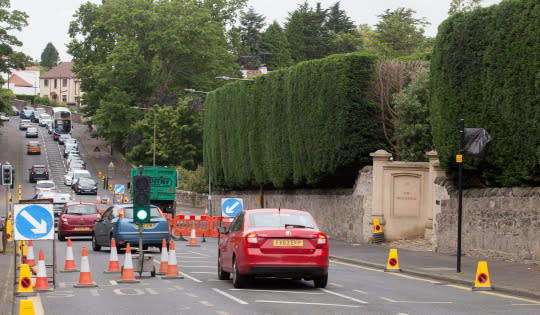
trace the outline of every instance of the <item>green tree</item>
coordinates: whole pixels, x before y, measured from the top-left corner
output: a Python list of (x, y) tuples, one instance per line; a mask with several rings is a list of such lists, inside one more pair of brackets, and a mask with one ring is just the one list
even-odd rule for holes
[(28, 56), (24, 55), (23, 53), (15, 52), (12, 46), (22, 46), (22, 42), (19, 41), (16, 36), (11, 34), (12, 31), (22, 31), (22, 28), (28, 25), (27, 21), (28, 15), (24, 12), (17, 10), (10, 11), (10, 0), (0, 0), (0, 56), (4, 57), (4, 62), (0, 62), (0, 72), (8, 74), (10, 69), (22, 68), (28, 60)]
[(261, 58), (262, 40), (262, 33), (261, 31), (265, 24), (265, 18), (262, 14), (257, 14), (251, 6), (246, 13), (244, 11), (241, 15), (240, 26), (238, 30), (240, 36), (241, 52), (243, 55), (239, 56), (240, 64), (244, 66), (248, 69), (255, 69), (260, 62)]
[(425, 18), (419, 19), (412, 17), (416, 13), (413, 9), (398, 8), (394, 10), (387, 9), (384, 13), (378, 16), (380, 20), (376, 25), (376, 38), (378, 42), (380, 53), (388, 57), (394, 57), (410, 55), (426, 48), (427, 39), (424, 35), (424, 27), (430, 23), (425, 20)]
[(395, 119), (393, 122), (395, 130), (394, 137), (395, 143), (397, 143), (396, 152), (398, 159), (408, 161), (427, 161), (426, 152), (432, 149), (433, 145), (429, 120), (430, 109), (429, 88), (429, 68), (421, 68), (411, 75), (411, 82), (399, 92), (392, 96), (392, 103), (399, 119)]
[(331, 31), (337, 34), (341, 32), (344, 33), (353, 33), (355, 30), (355, 26), (351, 19), (347, 16), (345, 11), (340, 9), (340, 2), (338, 1), (328, 9), (327, 16), (327, 20), (325, 24), (326, 28)]
[(288, 43), (287, 38), (283, 29), (275, 20), (265, 31), (263, 35), (263, 50), (269, 54), (265, 58), (265, 60), (269, 70), (275, 70), (280, 68), (285, 67), (291, 66), (293, 62), (291, 56)]
[(46, 46), (41, 55), (41, 60), (40, 65), (46, 68), (52, 68), (56, 66), (60, 60), (58, 51), (57, 50), (54, 45), (50, 42), (46, 44)]
[(458, 13), (463, 12), (471, 11), (479, 7), (482, 0), (451, 0), (448, 15), (451, 16)]

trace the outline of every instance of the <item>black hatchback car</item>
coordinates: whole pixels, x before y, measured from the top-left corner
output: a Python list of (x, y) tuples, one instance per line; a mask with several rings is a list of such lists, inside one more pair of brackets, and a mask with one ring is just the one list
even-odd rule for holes
[(97, 194), (97, 183), (94, 179), (83, 177), (79, 177), (76, 181), (72, 186), (72, 187), (76, 194)]
[(33, 165), (31, 169), (29, 169), (29, 182), (32, 183), (36, 182), (38, 180), (49, 180), (49, 173), (47, 167), (44, 165)]

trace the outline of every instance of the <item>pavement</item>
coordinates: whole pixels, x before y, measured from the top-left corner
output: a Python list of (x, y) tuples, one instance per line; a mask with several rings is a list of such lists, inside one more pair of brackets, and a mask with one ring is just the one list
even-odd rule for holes
[[(423, 241), (411, 240), (378, 244), (358, 244), (330, 239), (330, 254), (332, 260), (379, 269), (384, 269), (389, 255), (389, 249), (397, 247), (399, 267), (402, 273), (433, 279), (446, 283), (461, 284), (472, 288), (475, 282), (477, 266), (479, 259), (467, 256), (461, 257), (461, 273), (456, 272), (456, 255), (449, 255), (432, 252), (430, 246)], [(494, 292), (503, 293), (535, 299), (540, 303), (540, 265), (491, 260), (487, 260), (489, 277)], [(96, 174), (100, 171), (105, 175), (111, 177), (111, 184), (127, 184), (131, 167), (119, 154), (111, 154), (106, 143), (101, 139), (90, 138), (87, 128), (83, 125), (77, 124), (73, 131), (73, 135), (80, 139), (82, 155), (87, 158), (91, 173)], [(7, 252), (0, 253), (0, 315), (16, 314), (17, 312), (12, 313), (13, 293), (16, 283), (13, 283), (13, 250), (8, 246)], [(180, 206), (177, 213), (188, 214), (204, 214), (204, 209), (189, 208)], [(112, 161), (114, 167), (109, 167)]]

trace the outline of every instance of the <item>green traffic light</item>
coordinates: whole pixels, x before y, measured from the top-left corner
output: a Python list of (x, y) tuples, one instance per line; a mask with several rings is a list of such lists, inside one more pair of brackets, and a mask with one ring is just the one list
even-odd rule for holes
[(148, 215), (147, 211), (144, 210), (144, 209), (140, 209), (136, 211), (136, 216), (139, 221), (143, 221), (147, 219)]

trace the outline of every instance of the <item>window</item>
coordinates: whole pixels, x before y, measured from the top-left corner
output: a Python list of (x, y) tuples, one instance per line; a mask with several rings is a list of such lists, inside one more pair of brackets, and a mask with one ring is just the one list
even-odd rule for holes
[(56, 90), (57, 86), (57, 79), (55, 79), (54, 82), (54, 87)]
[(48, 79), (44, 79), (44, 85), (46, 88), (49, 84)]
[(67, 87), (67, 82), (68, 80), (67, 79), (63, 79), (62, 81), (62, 85), (63, 87)]
[(229, 227), (229, 232), (237, 232), (241, 231), (243, 224), (244, 214), (243, 212), (239, 214), (236, 217)]
[(67, 101), (67, 96), (66, 95), (62, 95), (62, 102), (66, 103)]

